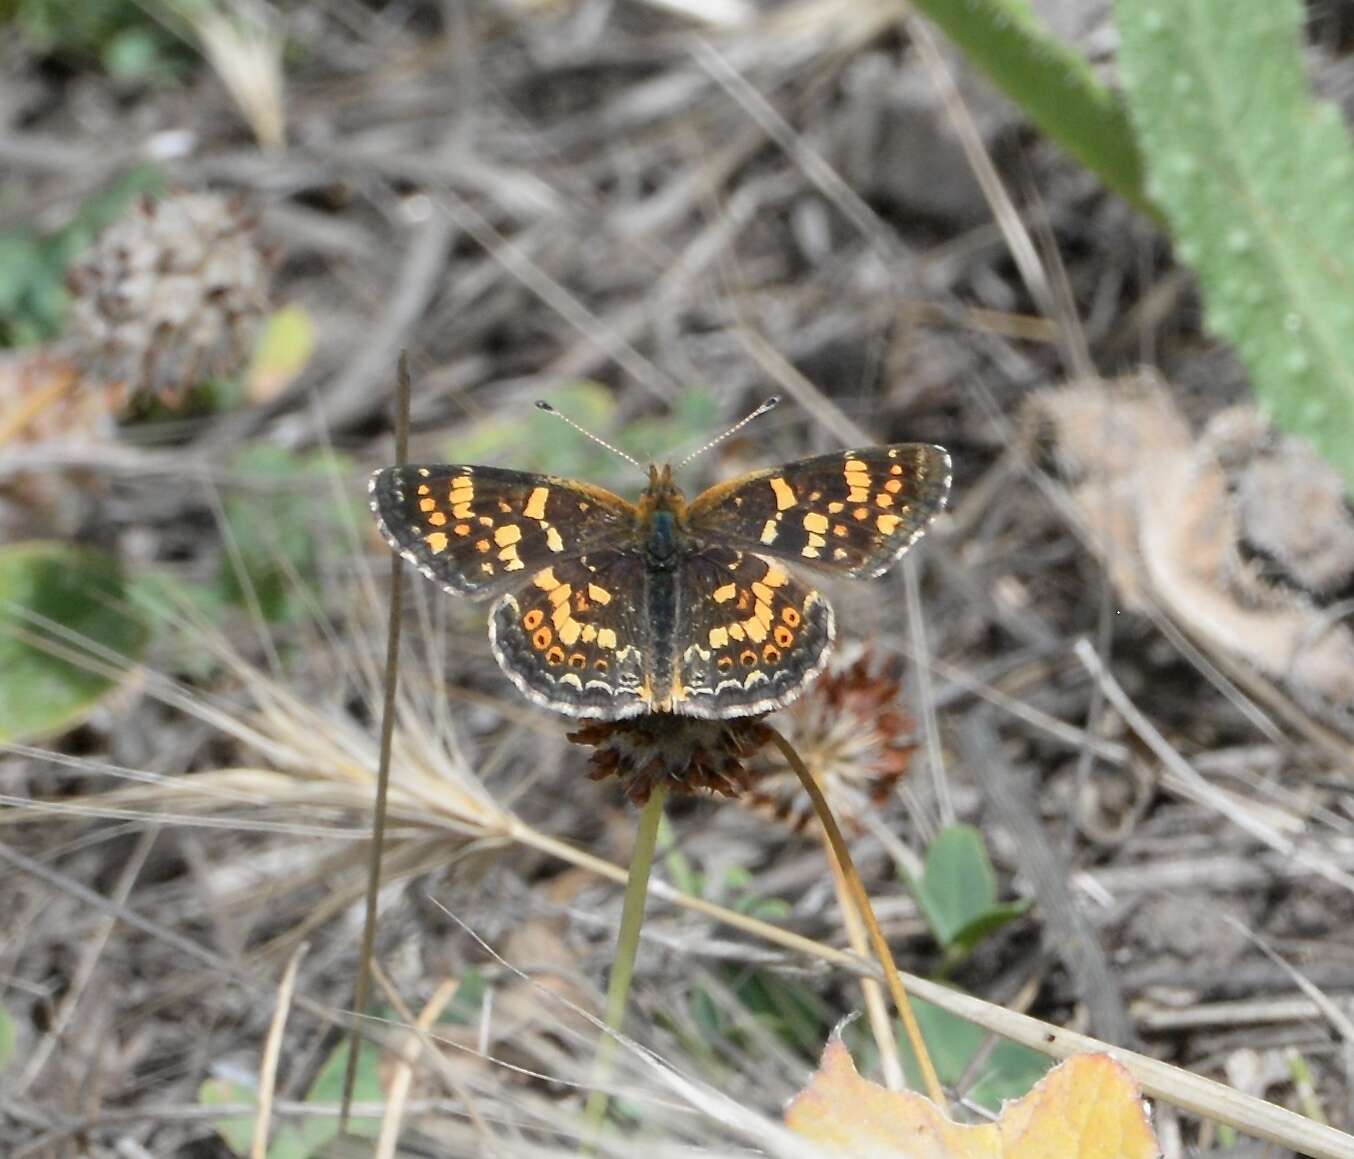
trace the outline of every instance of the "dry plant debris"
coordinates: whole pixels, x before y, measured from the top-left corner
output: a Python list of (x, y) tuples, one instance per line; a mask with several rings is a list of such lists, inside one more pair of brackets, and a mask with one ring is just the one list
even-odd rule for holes
[(1339, 474), (1297, 436), (1276, 434), (1255, 409), (1235, 406), (1214, 415), (1195, 439), (1164, 383), (1142, 377), (1040, 391), (1025, 410), (1034, 439), (1045, 438), (1090, 539), (1127, 604), (1141, 611), (1158, 604), (1208, 649), (1236, 656), (1283, 687), (1301, 707), (1354, 737), (1354, 632), (1342, 619), (1341, 595), (1354, 587), (1354, 522)]

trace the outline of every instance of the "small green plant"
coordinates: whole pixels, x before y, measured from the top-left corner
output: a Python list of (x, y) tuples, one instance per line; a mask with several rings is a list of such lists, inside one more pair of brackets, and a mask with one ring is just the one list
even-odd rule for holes
[(1029, 902), (998, 902), (997, 880), (980, 832), (971, 826), (958, 824), (944, 829), (928, 847), (922, 877), (909, 883), (924, 917), (944, 952), (944, 969), (948, 970), (969, 955), (984, 938), (1026, 912)]
[[(267, 1159), (307, 1159), (320, 1154), (339, 1134), (338, 1116), (321, 1116), (273, 1126)], [(329, 1055), (306, 1093), (304, 1102), (329, 1107), (338, 1106), (350, 1045), (345, 1038)], [(373, 1044), (363, 1040), (359, 1050), (354, 1102), (382, 1102), (385, 1096), (380, 1081), (381, 1050)], [(199, 1102), (206, 1107), (256, 1103), (258, 1093), (252, 1086), (222, 1079), (209, 1079), (199, 1088)], [(220, 1119), (214, 1125), (226, 1145), (235, 1155), (250, 1156), (254, 1126), (254, 1115)], [(380, 1120), (354, 1117), (348, 1124), (348, 1134), (374, 1139), (379, 1134)]]
[(71, 264), (88, 248), (99, 233), (121, 215), (134, 196), (158, 190), (163, 183), (160, 171), (152, 166), (138, 166), (109, 188), (84, 202), (70, 222), (57, 231), (43, 235), (31, 230), (0, 231), (0, 347), (19, 347), (49, 340), (60, 334), (68, 300), (65, 279)]
[[(988, 1034), (981, 1028), (922, 999), (913, 998), (914, 1009), (938, 1075), (947, 1087), (959, 1087), (962, 1082), (966, 1099), (992, 1111), (999, 1111), (1004, 1101), (1025, 1095), (1054, 1063), (1052, 1059), (1018, 1043), (998, 1040), (991, 1046)], [(847, 1026), (846, 1039), (862, 1069), (872, 1065), (877, 1049), (860, 1019)], [(911, 1088), (920, 1089), (921, 1074), (905, 1035), (898, 1034), (899, 1056)]]
[(145, 624), (126, 604), (127, 587), (116, 561), (103, 553), (52, 542), (29, 542), (0, 549), (0, 741), (14, 741), (54, 735), (79, 722), (106, 695), (120, 684), (120, 667), (130, 668), (141, 656), (149, 634)]
[(96, 60), (114, 80), (146, 82), (171, 80), (183, 71), (193, 57), (188, 48), (150, 15), (147, 5), (133, 0), (5, 0), (0, 3), (0, 19), (11, 25), (32, 51), (45, 55), (76, 60)]
[(245, 448), (232, 465), (242, 484), (224, 502), (226, 548), (222, 556), (217, 583), (219, 595), (228, 604), (255, 608), (269, 622), (288, 622), (302, 615), (306, 597), (297, 584), (308, 585), (319, 579), (322, 543), (334, 533), (342, 517), (357, 518), (360, 503), (354, 498), (347, 512), (334, 510), (337, 495), (351, 488), (347, 481), (353, 473), (348, 462), (328, 453), (300, 455), (263, 443)]

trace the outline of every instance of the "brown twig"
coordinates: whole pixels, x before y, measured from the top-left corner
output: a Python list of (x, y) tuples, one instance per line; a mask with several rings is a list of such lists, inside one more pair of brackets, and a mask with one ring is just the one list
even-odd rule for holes
[[(373, 818), (363, 938), (353, 1003), (357, 1019), (353, 1026), (342, 1092), (340, 1124), (342, 1131), (347, 1129), (356, 1077), (361, 1016), (364, 1012), (370, 987), (370, 965), (374, 949), (393, 735), (396, 711), (396, 695), (402, 597), (403, 560), (398, 553), (392, 553), (391, 592), (389, 608), (385, 684), (375, 802)], [(410, 384), (407, 353), (402, 353), (399, 360), (395, 464), (402, 464), (407, 456)]]
[(899, 973), (846, 843), (820, 787), (796, 750), (781, 733), (767, 725), (772, 740), (796, 773), (809, 796), (849, 888), (859, 914), (864, 921), (875, 953), (883, 970), (884, 977), (920, 1068), (928, 1095), (940, 1110), (948, 1110), (945, 1095), (931, 1060)]

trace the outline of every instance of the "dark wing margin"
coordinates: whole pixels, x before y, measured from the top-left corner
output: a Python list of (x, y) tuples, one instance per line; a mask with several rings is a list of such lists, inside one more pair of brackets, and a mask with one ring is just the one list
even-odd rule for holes
[(951, 481), (951, 458), (945, 449), (931, 444), (907, 443), (840, 452), (793, 462), (716, 485), (697, 496), (688, 508), (687, 521), (694, 534), (712, 534), (757, 553), (791, 560), (854, 578), (872, 578), (885, 572), (920, 537), (947, 502)]
[(452, 465), (404, 465), (376, 470), (369, 479), (370, 505), (385, 541), (425, 575), (453, 594), (484, 599), (525, 581), (531, 574), (553, 560), (571, 557), (622, 539), (634, 526), (635, 506), (604, 489), (551, 476), (484, 467)]
[(489, 637), (496, 660), (528, 700), (544, 707), (578, 717), (616, 719), (650, 712), (652, 705), (646, 673), (648, 646), (643, 611), (643, 559), (634, 554), (605, 549), (573, 559), (561, 560), (533, 574), (526, 583), (502, 595), (489, 614)]
[(762, 714), (782, 707), (796, 699), (827, 663), (834, 638), (834, 616), (827, 600), (772, 559), (723, 547), (711, 547), (689, 561), (683, 570), (681, 595), (684, 615), (670, 710), (685, 715), (717, 719)]

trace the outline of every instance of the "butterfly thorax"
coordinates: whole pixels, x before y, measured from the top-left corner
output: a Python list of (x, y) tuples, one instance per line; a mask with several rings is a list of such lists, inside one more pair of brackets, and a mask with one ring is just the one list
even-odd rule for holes
[(673, 483), (671, 466), (667, 464), (660, 466), (650, 464), (650, 481), (638, 504), (641, 537), (643, 541), (646, 559), (651, 569), (662, 571), (675, 567), (682, 552), (683, 542), (686, 538), (686, 502), (680, 489)]

